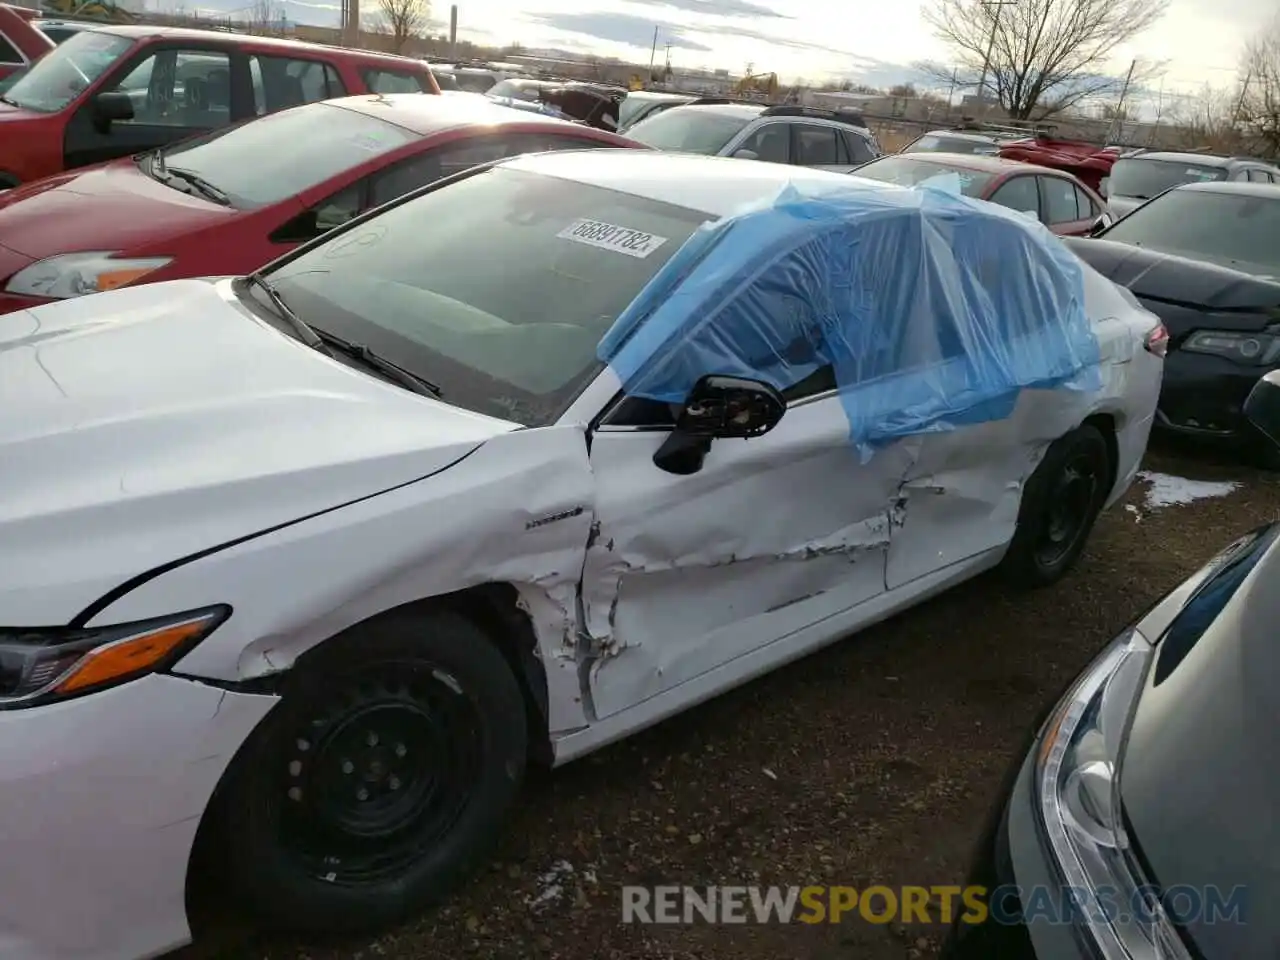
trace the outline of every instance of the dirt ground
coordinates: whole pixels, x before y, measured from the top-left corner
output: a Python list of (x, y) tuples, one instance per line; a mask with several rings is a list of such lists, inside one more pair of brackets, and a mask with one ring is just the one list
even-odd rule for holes
[(465, 960), (897, 960), (934, 955), (942, 930), (926, 926), (873, 925), (856, 918), (837, 925), (646, 927), (620, 924), (622, 884), (932, 885), (962, 882), (974, 840), (1015, 747), (1041, 709), (1114, 633), (1236, 535), (1280, 515), (1280, 479), (1167, 450), (1149, 454), (1147, 469), (1184, 478), (1242, 481), (1230, 495), (1150, 510), (1147, 483), (1138, 483), (1122, 505), (1104, 515), (1079, 570), (1055, 588), (1018, 597), (990, 578), (969, 585), (531, 784), (495, 859), (447, 905), (381, 938), (327, 945), (269, 941), (208, 897), (201, 899), (196, 946), (172, 955), (170, 960)]

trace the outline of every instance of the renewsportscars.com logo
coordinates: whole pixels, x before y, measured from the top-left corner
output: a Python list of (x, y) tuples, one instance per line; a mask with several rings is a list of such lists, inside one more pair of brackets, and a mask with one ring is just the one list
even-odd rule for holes
[(1106, 887), (1079, 889), (1071, 887), (994, 887), (948, 885), (890, 887), (877, 885), (861, 889), (851, 886), (659, 886), (655, 887), (627, 886), (622, 887), (622, 919), (623, 923), (663, 924), (741, 924), (838, 923), (858, 920), (874, 924), (994, 923), (1013, 925), (1037, 923), (1072, 924), (1084, 922), (1151, 923), (1161, 911), (1176, 923), (1245, 923), (1246, 889), (1238, 885), (1225, 892), (1216, 887), (1144, 887), (1123, 891)]

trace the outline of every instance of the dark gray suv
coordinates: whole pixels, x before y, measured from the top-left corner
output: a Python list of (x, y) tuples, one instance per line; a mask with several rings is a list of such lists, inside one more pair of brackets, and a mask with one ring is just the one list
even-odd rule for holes
[(707, 99), (669, 108), (636, 124), (625, 132), (629, 138), (663, 151), (734, 157), (771, 162), (848, 171), (883, 154), (861, 114), (851, 111), (834, 111), (796, 105), (770, 105), (737, 101)]
[(1248, 157), (1225, 157), (1193, 153), (1141, 151), (1123, 156), (1115, 162), (1108, 178), (1103, 181), (1103, 195), (1107, 198), (1109, 211), (1118, 218), (1126, 215), (1151, 198), (1178, 185), (1201, 182), (1247, 182), (1280, 183), (1280, 169), (1268, 162)]

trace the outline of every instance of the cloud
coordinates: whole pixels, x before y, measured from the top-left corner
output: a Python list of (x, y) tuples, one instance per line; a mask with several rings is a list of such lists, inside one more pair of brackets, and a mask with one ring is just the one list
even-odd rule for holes
[(795, 19), (787, 15), (765, 6), (746, 0), (629, 0), (634, 5), (656, 6), (712, 16), (727, 18), (764, 18)]
[(620, 13), (562, 13), (547, 12), (526, 14), (524, 20), (560, 31), (585, 35), (600, 40), (623, 44), (647, 50), (653, 42), (654, 28), (658, 28), (660, 45), (670, 44), (672, 48), (709, 54), (714, 48), (690, 39), (686, 35), (686, 28), (670, 23), (657, 23), (639, 16)]
[(851, 59), (856, 61), (868, 59), (846, 50), (806, 41), (796, 40), (766, 32), (728, 25), (720, 26), (699, 26), (691, 29), (697, 33), (723, 36), (753, 40), (775, 46), (801, 51), (817, 52)]

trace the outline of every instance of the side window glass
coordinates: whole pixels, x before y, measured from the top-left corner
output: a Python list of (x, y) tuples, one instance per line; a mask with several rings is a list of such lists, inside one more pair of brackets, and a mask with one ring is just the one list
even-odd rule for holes
[(0, 63), (7, 64), (21, 64), (25, 62), (21, 54), (15, 46), (2, 34), (0, 34)]
[(836, 146), (837, 131), (833, 128), (797, 124), (795, 128), (795, 147), (796, 151), (795, 164), (804, 166), (835, 165), (839, 162)]
[(815, 395), (832, 391), (837, 388), (833, 366), (825, 366), (820, 368), (808, 377), (783, 391), (783, 396), (789, 404)]
[(127, 93), (133, 102), (134, 116), (132, 120), (118, 122), (129, 124), (209, 129), (230, 123), (230, 65), (228, 55), (224, 52), (164, 49), (147, 57), (110, 89)]
[(423, 83), (417, 76), (410, 74), (377, 69), (364, 69), (361, 73), (369, 92), (377, 94), (421, 93), (425, 88)]
[(1081, 219), (1096, 219), (1101, 216), (1101, 212), (1087, 194), (1077, 186), (1076, 188), (1077, 205)]
[(751, 151), (756, 155), (755, 159), (767, 162), (788, 163), (790, 154), (789, 145), (790, 133), (788, 125), (771, 123), (762, 126), (747, 138), (737, 149)]
[(315, 208), (316, 217), (315, 222), (317, 236), (344, 224), (361, 212), (361, 200), (366, 182), (362, 179), (317, 204)]
[(990, 198), (991, 202), (997, 203), (1019, 212), (1032, 214), (1039, 219), (1039, 197), (1034, 178), (1029, 176), (1019, 176), (1006, 181)]
[(372, 176), (369, 204), (370, 208), (382, 205), (441, 178), (441, 167), (439, 151), (430, 151), (425, 154), (407, 159)]
[(1057, 177), (1041, 177), (1041, 182), (1046, 204), (1046, 223), (1051, 224), (1061, 224), (1081, 219), (1082, 215), (1078, 208), (1074, 183)]
[(255, 114), (260, 115), (304, 104), (342, 96), (346, 93), (336, 71), (328, 64), (318, 61), (271, 56), (253, 55), (250, 59), (250, 71), (255, 103)]
[(849, 154), (846, 142), (846, 137), (838, 129), (835, 133), (837, 164), (846, 165), (850, 164)]
[(849, 131), (845, 131), (844, 138), (849, 151), (850, 163), (858, 165), (869, 162), (876, 158), (876, 154), (866, 139)]

